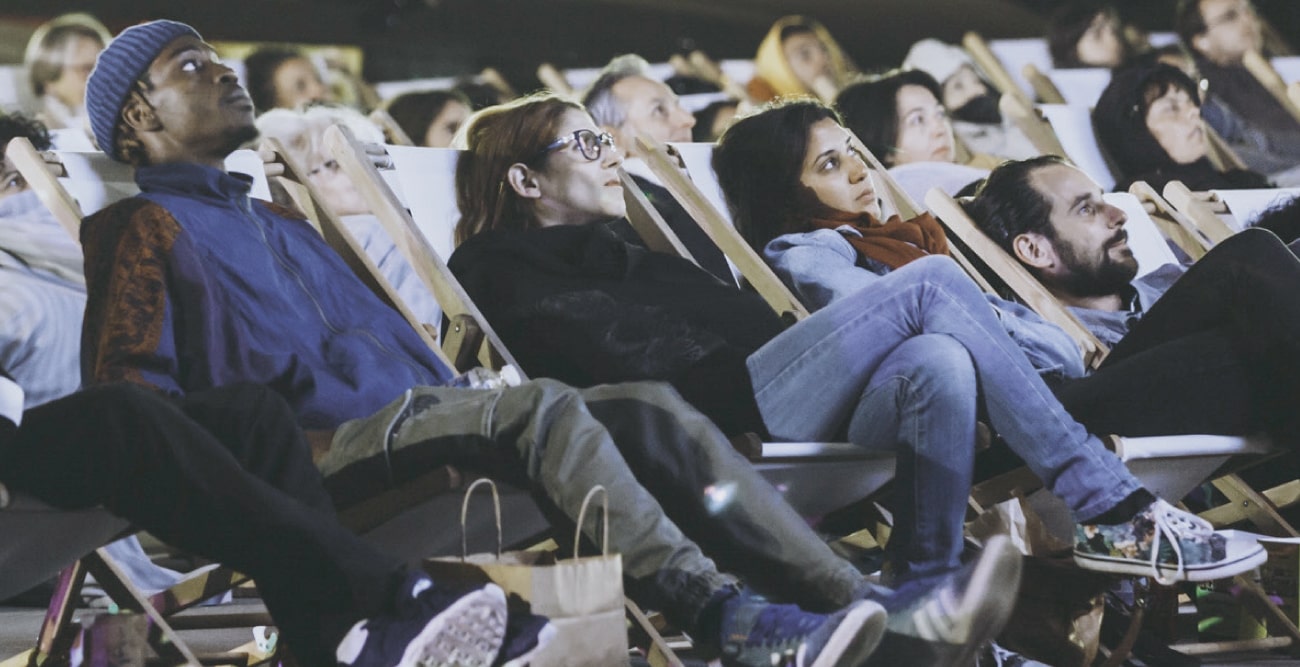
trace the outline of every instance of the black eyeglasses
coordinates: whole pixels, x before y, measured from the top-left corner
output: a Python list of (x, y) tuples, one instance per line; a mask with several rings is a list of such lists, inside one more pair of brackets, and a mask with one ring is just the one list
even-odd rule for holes
[(530, 162), (538, 160), (556, 150), (561, 149), (576, 142), (581, 155), (588, 161), (594, 161), (600, 159), (604, 148), (614, 149), (614, 143), (612, 135), (606, 132), (598, 133), (588, 129), (581, 129), (554, 141), (541, 150)]

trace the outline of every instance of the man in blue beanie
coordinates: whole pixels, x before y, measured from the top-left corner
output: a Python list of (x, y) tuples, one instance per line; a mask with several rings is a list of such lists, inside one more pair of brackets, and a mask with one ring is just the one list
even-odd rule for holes
[[(87, 85), (87, 106), (96, 140), (109, 156), (134, 165), (142, 193), (87, 218), (82, 227), (89, 291), (83, 342), (83, 369), (87, 383), (127, 380), (176, 396), (238, 382), (265, 384), (286, 398), (303, 428), (334, 431), (330, 447), (316, 462), (330, 481), (336, 504), (344, 506), (436, 466), (456, 463), (527, 484), (571, 529), (587, 490), (598, 484), (611, 489), (608, 542), (623, 558), (629, 593), (689, 632), (703, 652), (721, 655), (726, 665), (770, 665), (773, 653), (797, 652), (802, 667), (861, 664), (881, 639), (885, 613), (871, 598), (882, 596), (850, 564), (834, 555), (712, 424), (663, 383), (632, 383), (576, 389), (545, 379), (493, 391), (449, 387), (454, 375), (401, 317), (371, 293), (297, 212), (249, 198), (249, 183), (221, 170), (224, 157), (253, 136), (253, 107), (234, 75), (188, 25), (160, 20), (128, 29), (105, 49)], [(1007, 542), (995, 541), (973, 566), (921, 594), (892, 600), (900, 611), (891, 632), (942, 645), (952, 656), (934, 664), (953, 664), (999, 630), (1011, 608), (991, 587), (1013, 591), (1020, 573), (1019, 556)], [(691, 537), (751, 583), (826, 614), (768, 602), (719, 570)], [(706, 489), (728, 488), (731, 500), (720, 508)], [(516, 644), (507, 627), (506, 647)]]

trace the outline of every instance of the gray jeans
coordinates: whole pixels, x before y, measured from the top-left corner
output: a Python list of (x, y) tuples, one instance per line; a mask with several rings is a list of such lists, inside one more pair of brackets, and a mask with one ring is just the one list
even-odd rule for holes
[[(610, 545), (623, 556), (629, 595), (690, 629), (709, 598), (735, 580), (719, 572), (718, 564), (763, 591), (815, 609), (837, 608), (862, 593), (866, 585), (858, 571), (831, 551), (706, 418), (688, 405), (667, 384), (644, 382), (576, 389), (548, 379), (502, 390), (476, 390), (440, 387), (415, 387), (372, 416), (344, 423), (335, 435), (330, 453), (320, 464), (335, 490), (344, 485), (349, 493), (369, 495), (437, 466), (453, 463), (531, 488), (550, 516), (562, 517), (556, 528), (572, 530), (584, 494), (597, 483), (610, 490)], [(588, 522), (586, 537), (593, 539), (594, 522)]]

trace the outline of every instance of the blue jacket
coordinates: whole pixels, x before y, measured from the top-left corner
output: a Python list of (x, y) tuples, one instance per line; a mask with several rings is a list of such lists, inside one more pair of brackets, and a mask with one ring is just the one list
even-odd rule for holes
[(82, 340), (83, 374), (87, 383), (128, 380), (175, 395), (241, 381), (269, 385), (288, 399), (305, 428), (332, 428), (349, 419), (370, 415), (411, 386), (443, 384), (453, 376), (400, 315), (379, 301), (309, 225), (292, 211), (250, 198), (248, 182), (219, 170), (195, 164), (171, 164), (138, 169), (135, 177), (143, 192), (85, 219), (81, 232), (87, 267), (88, 302)]
[[(873, 285), (888, 268), (876, 262), (859, 263), (858, 253), (841, 234), (841, 230), (821, 229), (809, 232), (784, 235), (772, 240), (764, 249), (764, 257), (781, 279), (809, 309), (817, 310), (838, 299)], [(1085, 371), (1080, 350), (1068, 334), (1023, 306), (991, 295), (986, 295), (1006, 331), (1024, 352), (1041, 375), (1065, 377), (1082, 377)]]

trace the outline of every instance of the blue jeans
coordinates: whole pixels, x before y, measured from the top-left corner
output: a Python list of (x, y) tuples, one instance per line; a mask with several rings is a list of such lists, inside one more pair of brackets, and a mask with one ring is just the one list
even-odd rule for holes
[(926, 257), (892, 272), (870, 287), (831, 304), (786, 331), (749, 357), (748, 363), (760, 411), (771, 434), (778, 439), (827, 441), (845, 439), (868, 448), (896, 448), (900, 452), (898, 483), (905, 494), (896, 530), (913, 541), (894, 548), (896, 563), (920, 577), (955, 567), (973, 456), (976, 403), (981, 400), (993, 428), (1036, 475), (1082, 519), (1104, 513), (1141, 486), (1118, 458), (1068, 415), (1003, 328), (973, 282), (947, 257)]

